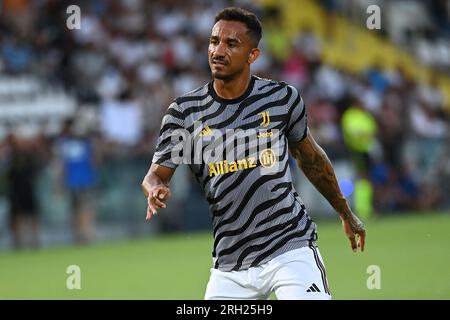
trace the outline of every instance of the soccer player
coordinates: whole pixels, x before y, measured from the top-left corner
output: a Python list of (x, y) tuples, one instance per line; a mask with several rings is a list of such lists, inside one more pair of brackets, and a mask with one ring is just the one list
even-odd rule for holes
[[(261, 23), (254, 14), (239, 8), (226, 8), (217, 14), (209, 41), (208, 56), (212, 77), (211, 82), (174, 100), (163, 119), (160, 134), (152, 164), (142, 183), (143, 190), (148, 202), (147, 220), (161, 208), (166, 208), (165, 202), (171, 195), (169, 183), (176, 168), (180, 163), (187, 163), (204, 192), (209, 204), (213, 225), (213, 266), (204, 299), (267, 299), (273, 291), (278, 299), (331, 299), (324, 265), (317, 244), (316, 225), (306, 212), (304, 204), (293, 186), (288, 163), (288, 151), (293, 156), (307, 177), (339, 214), (345, 235), (349, 238), (353, 251), (364, 250), (365, 232), (363, 224), (352, 211), (340, 190), (331, 164), (326, 154), (314, 140), (308, 129), (306, 110), (302, 98), (295, 88), (285, 83), (260, 78), (251, 74), (250, 65), (257, 59), (260, 52), (258, 44), (262, 34)], [(229, 139), (230, 133), (236, 133)]]

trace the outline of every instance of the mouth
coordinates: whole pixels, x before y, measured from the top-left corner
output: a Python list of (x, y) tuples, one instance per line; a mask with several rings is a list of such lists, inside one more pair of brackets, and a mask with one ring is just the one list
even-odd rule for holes
[(212, 60), (212, 64), (216, 66), (225, 66), (228, 64), (224, 61), (218, 60)]

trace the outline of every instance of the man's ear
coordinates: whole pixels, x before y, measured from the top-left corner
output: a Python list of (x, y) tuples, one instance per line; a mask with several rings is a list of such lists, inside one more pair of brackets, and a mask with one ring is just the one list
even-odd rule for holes
[(248, 63), (251, 64), (258, 58), (260, 53), (260, 49), (258, 48), (253, 48), (250, 53), (248, 59)]

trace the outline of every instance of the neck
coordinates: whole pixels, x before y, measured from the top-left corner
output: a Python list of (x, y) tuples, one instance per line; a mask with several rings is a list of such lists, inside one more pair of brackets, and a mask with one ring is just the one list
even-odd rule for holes
[(250, 73), (246, 73), (246, 74), (242, 76), (235, 79), (227, 80), (219, 79), (215, 78), (213, 84), (214, 90), (218, 96), (224, 99), (234, 99), (240, 97), (247, 89), (249, 85), (251, 76), (250, 77)]

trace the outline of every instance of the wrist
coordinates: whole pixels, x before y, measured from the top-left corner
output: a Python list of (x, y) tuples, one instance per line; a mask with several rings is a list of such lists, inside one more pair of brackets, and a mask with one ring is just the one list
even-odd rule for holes
[(351, 210), (349, 209), (347, 210), (340, 211), (338, 212), (339, 218), (343, 221), (347, 221), (351, 220), (351, 219), (353, 216), (353, 214)]
[(338, 214), (341, 219), (346, 220), (353, 215), (352, 211), (347, 201), (343, 196), (338, 202), (336, 206), (335, 205), (335, 210), (336, 210)]

